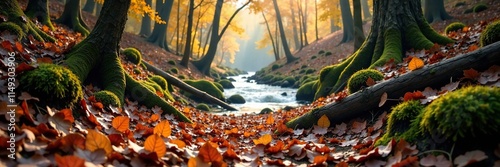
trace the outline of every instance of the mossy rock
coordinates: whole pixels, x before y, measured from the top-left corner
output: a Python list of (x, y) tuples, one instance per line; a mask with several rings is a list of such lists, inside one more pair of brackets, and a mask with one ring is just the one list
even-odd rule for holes
[(176, 77), (182, 80), (187, 79), (185, 75), (179, 75)]
[(447, 34), (452, 31), (455, 31), (463, 29), (466, 25), (460, 22), (456, 22), (449, 24), (445, 29), (445, 33)]
[(124, 49), (122, 53), (126, 56), (126, 59), (134, 64), (138, 65), (139, 64), (140, 64), (142, 59), (142, 55), (138, 49), (134, 48), (127, 48), (125, 49)]
[(141, 70), (140, 69), (136, 67), (136, 68), (133, 69), (134, 74), (140, 74), (141, 72)]
[(263, 109), (258, 113), (261, 114), (266, 114), (274, 112), (273, 111), (273, 110), (269, 108), (265, 108)]
[(179, 72), (177, 68), (175, 67), (169, 70), (174, 74), (178, 74)]
[(143, 81), (139, 82), (146, 86), (150, 91), (152, 87), (153, 88), (152, 91), (153, 92), (157, 94), (159, 93), (163, 94), (163, 96), (164, 98), (169, 100), (174, 101), (174, 99), (172, 95), (171, 96), (170, 91), (164, 89), (157, 83), (151, 80), (147, 80), (149, 81)]
[(327, 51), (325, 54), (325, 56), (331, 56), (332, 54), (332, 52), (331, 51)]
[(316, 59), (318, 57), (315, 55), (314, 54), (311, 58), (311, 60)]
[(176, 65), (176, 62), (172, 60), (167, 61), (167, 63), (171, 65)]
[(473, 9), (472, 8), (464, 10), (464, 12), (462, 13), (466, 14), (474, 12), (473, 11)]
[(198, 104), (195, 108), (199, 110), (206, 111), (211, 111), (211, 109), (208, 105), (204, 103), (199, 103), (201, 104)]
[(475, 5), (473, 8), (473, 12), (476, 13), (481, 12), (489, 8), (486, 6), (488, 5), (482, 3)]
[(163, 76), (156, 75), (152, 75), (154, 76), (149, 77), (149, 80), (159, 85), (161, 88), (162, 89), (165, 91), (166, 90), (168, 90), (168, 83), (165, 78), (161, 77)]
[(455, 7), (464, 6), (466, 5), (466, 2), (457, 2), (455, 5)]
[(500, 41), (500, 21), (496, 21), (494, 22), (489, 24), (483, 31), (480, 36), (480, 43), (481, 47), (486, 46), (495, 42)]
[[(224, 101), (225, 100), (222, 90), (221, 92), (222, 87), (221, 85), (221, 88), (217, 88), (219, 87), (215, 85), (219, 83), (217, 83), (211, 82), (207, 80), (202, 79), (200, 80), (185, 80), (184, 82), (198, 89), (207, 93), (216, 98)], [(188, 97), (194, 100), (200, 101), (203, 100), (189, 93), (185, 92), (184, 94)]]
[(66, 68), (58, 65), (50, 64), (40, 64), (38, 68), (30, 71), (25, 72), (19, 76), (19, 86), (18, 90), (22, 92), (27, 92), (33, 96), (39, 98), (42, 105), (46, 105), (60, 109), (65, 108), (69, 108), (73, 106), (79, 102), (79, 100), (83, 98), (83, 95), (80, 81), (78, 78), (73, 72)]
[(489, 137), (497, 136), (500, 131), (500, 88), (496, 87), (476, 86), (469, 86), (443, 95), (435, 100), (424, 109), (423, 117), (420, 125), (424, 131), (431, 133), (438, 132), (446, 137), (455, 141), (459, 139), (473, 136), (478, 137), (491, 136)]
[(235, 87), (230, 80), (227, 79), (223, 79), (217, 82), (225, 89), (230, 89), (235, 88)]
[(325, 53), (325, 51), (324, 50), (321, 50), (317, 52), (319, 53), (317, 54), (321, 54), (320, 55)]
[(376, 145), (385, 144), (389, 142), (393, 138), (398, 140), (403, 139), (407, 141), (412, 142), (416, 141), (416, 140), (420, 134), (419, 122), (414, 120), (421, 114), (425, 106), (421, 104), (419, 100), (412, 100), (410, 101), (403, 102), (392, 108), (391, 112), (388, 117), (385, 134), (379, 139)]
[(280, 65), (278, 64), (273, 64), (271, 67), (272, 72), (273, 71), (276, 70), (280, 68)]
[(314, 74), (312, 73), (316, 72), (316, 70), (311, 68), (308, 69), (304, 72), (307, 74)]
[(117, 107), (120, 106), (120, 101), (118, 97), (113, 93), (109, 91), (105, 90), (104, 90), (94, 93), (94, 95), (95, 99), (100, 102), (105, 106), (113, 106)]
[(366, 69), (358, 71), (351, 76), (348, 81), (347, 86), (350, 94), (356, 92), (365, 87), (369, 87), (366, 84), (367, 79), (370, 78), (374, 80), (375, 81), (379, 81), (383, 79), (384, 77), (384, 75), (380, 72), (376, 70), (372, 69)]
[(296, 100), (301, 101), (309, 101), (309, 102), (314, 100), (315, 95), (318, 84), (318, 80), (314, 80), (316, 81), (311, 81), (306, 83), (299, 87), (296, 94)]
[(233, 95), (228, 98), (228, 102), (230, 103), (237, 104), (242, 104), (246, 103), (246, 101), (242, 96), (238, 94), (235, 94)]
[(222, 92), (224, 92), (224, 88), (220, 83), (216, 82), (211, 82)]

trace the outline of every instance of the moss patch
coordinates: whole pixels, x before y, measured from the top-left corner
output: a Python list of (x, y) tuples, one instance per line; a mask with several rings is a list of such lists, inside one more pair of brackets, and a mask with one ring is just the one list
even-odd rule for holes
[(496, 42), (499, 41), (500, 41), (500, 21), (497, 21), (490, 24), (485, 28), (481, 34), (480, 39), (480, 44), (482, 47)]
[(199, 110), (206, 111), (210, 111), (211, 109), (208, 105), (204, 103), (199, 103), (201, 104), (198, 104), (195, 108)]
[(273, 111), (273, 110), (269, 108), (265, 108), (263, 109), (258, 113), (261, 114), (266, 114), (274, 112)]
[(101, 91), (94, 93), (94, 96), (96, 100), (102, 102), (103, 105), (106, 106), (112, 105), (113, 106), (120, 106), (120, 99), (113, 93), (109, 91), (105, 90), (104, 90), (102, 91)]
[(227, 79), (223, 79), (217, 82), (225, 89), (228, 89), (235, 88), (231, 81)]
[(306, 83), (301, 86), (300, 87), (297, 91), (296, 96), (296, 100), (301, 101), (313, 101), (314, 99), (315, 94), (318, 84), (318, 80), (314, 80), (316, 81), (311, 81)]
[(455, 31), (463, 29), (465, 26), (466, 25), (460, 22), (456, 22), (449, 24), (445, 29), (445, 33), (447, 34), (452, 31)]
[(233, 95), (228, 98), (228, 102), (230, 103), (237, 104), (242, 104), (246, 103), (246, 101), (242, 96), (238, 94), (235, 94)]
[(392, 112), (388, 115), (388, 119), (386, 129), (386, 133), (377, 141), (376, 145), (385, 144), (393, 138), (398, 140), (403, 139), (407, 141), (414, 142), (419, 134), (419, 122), (416, 118), (421, 114), (424, 107), (420, 102), (416, 100), (409, 101), (403, 102), (396, 106), (392, 108)]
[(142, 55), (138, 49), (134, 48), (128, 48), (124, 49), (122, 53), (126, 56), (126, 59), (134, 64), (138, 65), (140, 64), (142, 59)]
[[(225, 100), (224, 96), (222, 92), (214, 83), (207, 80), (202, 80), (204, 79), (200, 80), (185, 80), (184, 82), (196, 88), (209, 94), (214, 97), (224, 101)], [(189, 93), (185, 92), (184, 93), (185, 95), (190, 98), (197, 101), (200, 101), (203, 100)]]
[(376, 70), (372, 69), (363, 69), (365, 70), (356, 71), (358, 72), (354, 73), (348, 81), (347, 88), (348, 86), (349, 93), (353, 93), (365, 87), (367, 87), (369, 86), (365, 84), (369, 77), (375, 81), (379, 81), (383, 79), (384, 77), (382, 73)]

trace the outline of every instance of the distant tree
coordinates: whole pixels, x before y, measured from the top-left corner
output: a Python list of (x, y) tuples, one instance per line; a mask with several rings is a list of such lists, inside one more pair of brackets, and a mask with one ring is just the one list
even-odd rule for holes
[(82, 10), (88, 12), (92, 14), (94, 14), (94, 13), (96, 6), (97, 3), (93, 0), (87, 0)]
[(293, 34), (293, 38), (295, 46), (295, 50), (298, 50), (302, 48), (302, 42), (300, 41), (299, 40), (297, 26), (295, 12), (293, 0), (290, 0), (289, 2), (291, 13), (292, 30)]
[(281, 16), (279, 8), (277, 2), (277, 0), (273, 0), (273, 3), (276, 14), (276, 17), (280, 34), (281, 41), (284, 52), (287, 62), (288, 63), (290, 63), (298, 59), (299, 58), (294, 57), (291, 52), (287, 42), (286, 37), (284, 30)]
[(272, 44), (272, 47), (274, 55), (276, 61), (279, 60), (279, 55), (277, 46), (275, 45), (273, 36), (271, 31), (270, 28), (268, 21), (264, 13), (264, 11), (261, 11), (263, 19), (264, 19), (264, 22), (266, 26), (268, 34)]
[(318, 32), (318, 11), (317, 0), (314, 0), (315, 10), (315, 35), (317, 41), (319, 37)]
[(452, 18), (446, 11), (444, 7), (444, 3), (443, 0), (424, 0), (424, 15), (428, 22), (431, 23), (438, 21), (447, 20)]
[(361, 5), (363, 13), (363, 19), (366, 19), (364, 20), (371, 18), (372, 16), (369, 9), (368, 0), (361, 0)]
[(351, 12), (350, 3), (349, 5), (349, 0), (340, 0), (340, 4), (342, 20), (343, 30), (343, 35), (342, 39), (340, 43), (345, 43), (350, 41), (354, 39), (354, 29), (353, 18)]
[[(151, 28), (152, 30), (151, 23), (151, 18), (143, 15), (141, 23), (141, 28), (139, 34), (140, 35), (145, 37), (149, 37), (151, 34)], [(145, 0), (146, 4), (150, 6), (152, 6), (152, 0)], [(157, 6), (156, 9), (156, 11), (160, 11), (158, 10), (162, 8)], [(165, 19), (164, 17), (163, 19)]]
[(180, 64), (186, 67), (188, 67), (189, 60), (191, 56), (191, 49), (192, 31), (194, 10), (195, 8), (194, 0), (189, 0), (188, 16), (186, 17), (188, 18), (187, 23), (186, 37), (186, 41), (184, 49), (184, 53)]
[(353, 9), (354, 11), (353, 15), (354, 21), (354, 50), (357, 50), (362, 44), (365, 39), (363, 28), (362, 18), (361, 13), (361, 7), (360, 0), (353, 0)]
[(45, 25), (51, 29), (49, 30), (54, 30), (54, 28), (50, 19), (48, 7), (48, 0), (29, 0), (25, 12), (26, 16), (30, 17), (28, 18), (36, 19), (41, 23), (44, 25)]
[(173, 0), (167, 0), (165, 1), (157, 1), (157, 5), (156, 9), (160, 11), (158, 11), (160, 17), (165, 21), (165, 24), (160, 24), (162, 23), (155, 22), (153, 30), (151, 34), (146, 40), (150, 42), (165, 49), (165, 50), (170, 51), (166, 40), (168, 23), (169, 23), (170, 14), (173, 6)]
[(66, 4), (65, 5), (63, 13), (61, 15), (55, 22), (65, 25), (69, 27), (75, 31), (80, 33), (84, 36), (90, 35), (89, 34), (89, 28), (84, 21), (81, 15), (81, 9), (80, 0), (67, 0)]

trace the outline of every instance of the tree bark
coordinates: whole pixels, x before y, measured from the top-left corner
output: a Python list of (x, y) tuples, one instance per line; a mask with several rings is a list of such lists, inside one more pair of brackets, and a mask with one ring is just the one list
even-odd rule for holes
[(318, 11), (317, 0), (314, 0), (315, 6), (315, 35), (317, 41), (319, 37), (318, 32)]
[(362, 44), (365, 39), (363, 28), (362, 18), (361, 13), (361, 7), (360, 0), (353, 0), (353, 6), (354, 14), (353, 12), (354, 24), (354, 50), (356, 50), (360, 48)]
[(368, 0), (361, 0), (361, 5), (363, 12), (363, 17), (365, 20), (371, 18), (372, 16), (370, 12), (368, 4)]
[(443, 0), (424, 0), (424, 15), (426, 19), (429, 23), (432, 23), (438, 21), (447, 20), (452, 18), (446, 11), (444, 7), (444, 3)]
[(290, 2), (291, 16), (292, 25), (293, 37), (294, 42), (295, 46), (295, 50), (298, 50), (302, 48), (302, 44), (299, 40), (297, 26), (295, 18), (295, 11), (293, 5), (293, 0), (288, 1)]
[(68, 0), (66, 4), (65, 5), (64, 10), (60, 17), (56, 20), (54, 20), (58, 23), (65, 25), (69, 27), (75, 31), (81, 33), (83, 37), (89, 35), (89, 29), (88, 27), (82, 18), (81, 13), (80, 0)]
[(270, 28), (268, 21), (263, 11), (261, 11), (262, 17), (263, 15), (264, 22), (266, 25), (266, 29), (267, 27), (268, 34), (270, 38), (272, 46), (275, 59), (275, 61), (278, 61), (279, 59), (279, 54), (277, 52), (277, 48), (274, 42), (274, 39), (271, 31)]
[(96, 6), (96, 2), (93, 0), (87, 0), (82, 10), (90, 13), (93, 14)]
[(277, 2), (277, 0), (273, 0), (273, 3), (276, 14), (278, 26), (279, 28), (281, 40), (287, 62), (288, 63), (290, 63), (298, 59), (299, 58), (294, 57), (291, 52), (286, 39), (286, 34), (285, 34), (281, 16)]
[(27, 18), (25, 14), (21, 9), (21, 8), (16, 0), (2, 0), (0, 3), (0, 15), (7, 17), (7, 21), (0, 23), (0, 31), (6, 30), (13, 34), (17, 35), (19, 41), (20, 40), (24, 39), (31, 34), (37, 40), (44, 42), (45, 41), (49, 41), (53, 42), (55, 39), (39, 29), (36, 26), (30, 19), (25, 19)]
[(189, 60), (191, 56), (191, 49), (192, 31), (193, 22), (194, 12), (194, 0), (189, 0), (189, 6), (187, 20), (186, 40), (185, 44), (184, 53), (181, 61), (180, 64), (185, 67), (188, 67)]
[(375, 12), (370, 34), (359, 49), (352, 55), (342, 62), (338, 64), (330, 66), (324, 68), (320, 74), (320, 83), (315, 95), (315, 99), (343, 90), (347, 81), (351, 75), (359, 70), (367, 68), (373, 68), (384, 65), (387, 61), (392, 60), (397, 63), (402, 61), (405, 51), (409, 49), (421, 50), (422, 49), (430, 49), (436, 43), (443, 45), (454, 42), (452, 40), (439, 34), (430, 27), (423, 17), (420, 0), (376, 0), (374, 3)]
[[(140, 36), (149, 37), (151, 34), (151, 18), (147, 16), (143, 16), (141, 23), (141, 28), (139, 34)], [(152, 6), (152, 0), (146, 0), (147, 5)], [(156, 11), (159, 12), (161, 8), (160, 9), (157, 5), (156, 7)], [(162, 17), (163, 21), (164, 20), (166, 19)], [(163, 3), (157, 3), (159, 5)]]
[(218, 105), (228, 110), (233, 111), (237, 111), (237, 109), (218, 99), (210, 95), (191, 86), (187, 84), (175, 77), (150, 64), (145, 61), (141, 62), (146, 65), (147, 69), (157, 75), (161, 76), (167, 80), (167, 82), (171, 84), (200, 98), (206, 100), (210, 102)]
[(334, 102), (313, 110), (285, 124), (291, 128), (309, 128), (316, 124), (318, 120), (322, 115), (326, 115), (329, 119), (332, 126), (344, 121), (361, 116), (368, 111), (378, 107), (382, 94), (387, 93), (388, 97), (393, 99), (401, 97), (407, 92), (424, 89), (426, 86), (448, 83), (451, 77), (456, 79), (463, 76), (463, 71), (471, 68), (476, 69), (484, 69), (494, 65), (500, 65), (500, 42), (497, 42), (472, 52), (454, 57), (435, 64), (425, 66), (421, 69), (416, 70), (388, 80), (364, 89), (348, 96), (338, 102)]
[(45, 25), (50, 28), (49, 29), (53, 31), (55, 29), (54, 28), (51, 22), (48, 7), (48, 0), (29, 0), (28, 4), (25, 11), (26, 16), (30, 17), (28, 18), (36, 19), (41, 23), (44, 25)]
[(341, 13), (343, 26), (343, 35), (342, 39), (340, 43), (344, 43), (352, 41), (354, 38), (354, 25), (350, 7), (349, 0), (340, 0)]
[(156, 8), (158, 10), (160, 17), (167, 23), (163, 24), (155, 23), (154, 26), (153, 30), (150, 36), (146, 40), (161, 47), (168, 51), (170, 51), (168, 46), (168, 42), (166, 41), (168, 24), (170, 15), (173, 5), (173, 0), (168, 0), (164, 2), (166, 3), (162, 3), (162, 1), (157, 1)]

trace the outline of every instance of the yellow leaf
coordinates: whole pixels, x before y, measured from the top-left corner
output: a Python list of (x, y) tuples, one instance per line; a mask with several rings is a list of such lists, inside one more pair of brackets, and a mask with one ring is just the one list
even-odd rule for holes
[(273, 124), (274, 122), (275, 121), (273, 116), (271, 115), (270, 114), (266, 120), (266, 124), (269, 125)]
[(108, 137), (101, 133), (97, 131), (92, 129), (87, 129), (88, 132), (85, 143), (85, 148), (90, 151), (94, 151), (98, 149), (102, 149), (107, 153), (105, 154), (109, 154), (112, 152), (112, 148), (111, 143)]
[(414, 70), (422, 68), (424, 65), (424, 61), (421, 59), (417, 57), (413, 57), (409, 63), (408, 66), (409, 70), (413, 71)]
[(153, 133), (156, 134), (157, 134), (163, 137), (167, 137), (171, 135), (171, 128), (169, 123), (168, 120), (164, 120), (162, 121), (156, 126), (155, 127)]
[(123, 133), (127, 130), (129, 129), (129, 125), (130, 121), (128, 117), (124, 116), (120, 116), (116, 117), (112, 120), (112, 124), (113, 128), (114, 128), (118, 131)]
[(159, 158), (164, 156), (166, 152), (166, 145), (163, 140), (159, 135), (155, 134), (153, 135), (151, 135), (145, 140), (144, 145), (144, 149), (150, 152), (155, 152)]
[(170, 143), (176, 144), (178, 148), (182, 149), (183, 148), (187, 145), (186, 144), (184, 141), (177, 139), (173, 139), (175, 140), (170, 140)]
[(266, 134), (262, 136), (258, 139), (255, 139), (253, 140), (255, 145), (261, 144), (264, 145), (268, 145), (272, 140), (272, 136), (270, 134)]
[(330, 126), (330, 122), (328, 117), (326, 115), (322, 115), (324, 116), (321, 116), (317, 123), (318, 125), (319, 126), (324, 128), (328, 128)]

